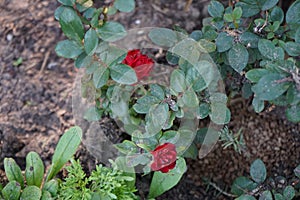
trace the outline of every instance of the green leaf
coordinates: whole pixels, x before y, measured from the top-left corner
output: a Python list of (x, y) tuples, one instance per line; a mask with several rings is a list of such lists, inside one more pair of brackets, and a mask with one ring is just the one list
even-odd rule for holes
[(18, 182), (21, 186), (21, 188), (24, 188), (24, 181), (21, 170), (17, 163), (16, 163), (14, 159), (10, 158), (4, 158), (4, 167), (6, 176), (9, 181), (14, 181), (14, 180)]
[(207, 88), (211, 82), (216, 78), (214, 71), (214, 68), (212, 63), (205, 60), (202, 60), (198, 62), (194, 65), (194, 67), (198, 72), (204, 80)]
[(39, 155), (35, 152), (31, 152), (27, 154), (26, 159), (26, 163), (25, 176), (27, 185), (34, 185), (38, 187), (40, 187), (44, 177), (44, 173), (45, 171), (43, 163)]
[[(211, 26), (211, 23), (214, 23), (210, 20), (208, 20), (207, 25), (202, 28), (203, 34), (203, 39), (200, 39), (199, 42), (202, 40), (206, 40), (211, 42), (216, 39), (219, 33), (215, 30), (215, 28)], [(210, 19), (212, 18), (207, 18)]]
[(256, 48), (249, 48), (247, 49), (249, 54), (248, 64), (255, 64), (257, 60), (260, 60), (261, 58), (261, 56), (258, 49)]
[(253, 69), (249, 70), (246, 74), (246, 78), (251, 81), (251, 82), (256, 83), (264, 76), (270, 73), (271, 72), (265, 69)]
[(242, 97), (246, 99), (249, 99), (253, 94), (252, 90), (251, 89), (252, 85), (248, 82), (245, 82), (242, 87)]
[(57, 196), (58, 188), (58, 181), (55, 179), (53, 179), (45, 183), (43, 187), (43, 191), (48, 191), (50, 193), (52, 197), (56, 197)]
[(295, 196), (295, 190), (292, 186), (289, 186), (285, 187), (285, 188), (283, 192), (283, 196), (288, 200), (292, 200)]
[(41, 196), (42, 196), (40, 188), (39, 188), (36, 186), (27, 186), (23, 191), (21, 195), (20, 200), (40, 200)]
[(134, 69), (127, 65), (123, 64), (117, 64), (119, 65), (114, 65), (110, 67), (110, 74), (112, 79), (117, 82), (121, 84), (127, 84), (129, 85), (133, 84), (137, 82), (137, 77), (135, 72)]
[(42, 191), (42, 196), (40, 200), (53, 200), (53, 199), (50, 192), (46, 191)]
[[(176, 108), (177, 110), (174, 112), (173, 112), (169, 111), (169, 114), (167, 122), (166, 122), (162, 128), (164, 130), (171, 129), (169, 128), (173, 127), (174, 121), (176, 117), (176, 113), (175, 112), (179, 110), (178, 109), (178, 105)], [(174, 108), (171, 106), (170, 106), (173, 111), (174, 111)]]
[(286, 106), (284, 107), (288, 106), (288, 104), (287, 100), (286, 95), (282, 95), (277, 98), (271, 101), (272, 104), (280, 106)]
[(149, 112), (146, 116), (147, 121), (146, 122), (146, 130), (148, 134), (152, 135), (156, 134), (160, 131), (167, 121), (168, 119), (169, 114), (168, 116), (169, 107), (167, 103), (164, 103), (160, 104), (156, 104), (151, 106), (149, 110)]
[(287, 53), (291, 56), (299, 56), (300, 54), (300, 45), (299, 43), (291, 42), (292, 41), (285, 43), (285, 47), (284, 47)]
[(271, 73), (264, 76), (259, 80), (259, 82), (252, 87), (252, 91), (254, 92), (258, 99), (263, 100), (273, 100), (275, 99), (284, 93), (289, 87), (291, 83), (282, 81), (281, 80), (285, 78), (285, 76), (281, 74), (279, 74)]
[[(135, 155), (130, 155), (126, 156), (126, 162), (129, 167), (134, 167), (138, 165), (145, 165), (149, 163), (150, 163), (151, 160), (149, 158), (146, 154), (133, 154)], [(142, 145), (144, 145), (143, 143)]]
[(224, 21), (227, 22), (233, 22), (234, 20), (233, 15), (232, 17), (232, 13), (225, 13), (224, 16)]
[(259, 99), (255, 96), (253, 99), (252, 104), (253, 107), (255, 112), (257, 113), (261, 113), (259, 112), (263, 111), (264, 107), (265, 107), (264, 105), (264, 101)]
[(300, 7), (300, 1), (298, 0), (294, 2), (289, 8), (286, 14), (286, 22), (289, 24), (300, 24), (300, 11), (299, 13)]
[(295, 35), (295, 43), (296, 41), (299, 45), (300, 41), (300, 27), (299, 27), (296, 32)]
[(213, 1), (212, 0), (208, 6), (208, 12), (210, 15), (211, 16), (217, 18), (222, 18), (224, 10), (224, 6), (219, 2), (214, 0)]
[(272, 8), (277, 4), (279, 0), (263, 0), (261, 6), (261, 8), (263, 11), (268, 10)]
[(152, 42), (156, 44), (157, 45), (165, 47), (171, 47), (175, 45), (178, 42), (176, 33), (173, 31), (169, 29), (165, 28), (156, 28), (152, 30), (151, 30), (148, 35)]
[(184, 103), (186, 107), (192, 107), (190, 108), (197, 107), (199, 105), (199, 101), (197, 96), (195, 92), (193, 91), (195, 90), (190, 89), (188, 90), (183, 94), (182, 98)]
[(252, 179), (257, 183), (263, 183), (265, 181), (267, 173), (266, 170), (265, 166), (262, 160), (258, 159), (257, 159), (251, 164), (250, 169), (250, 174)]
[(300, 177), (300, 165), (299, 165), (294, 169), (294, 173), (296, 177), (297, 176), (299, 179)]
[(89, 64), (86, 68), (86, 69), (85, 73), (89, 75), (94, 73), (98, 68), (101, 64), (97, 61), (92, 62), (90, 65)]
[(197, 110), (196, 115), (197, 113), (197, 118), (202, 119), (206, 118), (209, 114), (210, 110), (210, 107), (208, 103), (200, 103), (200, 104)]
[(90, 122), (95, 121), (99, 121), (101, 119), (103, 112), (101, 112), (97, 107), (93, 106), (89, 108), (85, 111), (84, 115), (84, 119), (85, 119)]
[(246, 194), (244, 195), (243, 195), (235, 199), (236, 200), (256, 200), (256, 198), (252, 196)]
[(75, 63), (75, 67), (77, 68), (81, 68), (90, 66), (92, 64), (93, 58), (92, 56), (88, 55), (84, 52), (82, 53), (76, 58)]
[(114, 46), (107, 46), (104, 44), (103, 43), (102, 49), (98, 49), (97, 48), (97, 52), (99, 50), (100, 56), (100, 58), (106, 65), (111, 66), (116, 64), (122, 61), (126, 57), (127, 53), (128, 52), (124, 50)]
[(290, 107), (286, 109), (286, 115), (288, 120), (292, 122), (296, 123), (300, 122), (300, 105), (298, 102), (298, 104), (290, 106)]
[(228, 50), (232, 47), (234, 40), (235, 39), (228, 34), (224, 32), (223, 32), (219, 34), (216, 40), (216, 44), (218, 52), (224, 52)]
[(240, 39), (241, 43), (245, 45), (245, 46), (249, 46), (251, 48), (256, 48), (258, 47), (258, 43), (260, 38), (259, 36), (253, 33), (249, 32), (245, 32), (241, 34)]
[(160, 99), (156, 98), (158, 97), (147, 95), (144, 96), (138, 99), (136, 104), (133, 105), (133, 109), (138, 113), (142, 114), (146, 114), (148, 113), (151, 106), (160, 102)]
[(93, 6), (93, 0), (76, 0), (76, 10), (81, 13), (85, 12), (87, 10)]
[(175, 69), (172, 73), (170, 79), (170, 85), (171, 89), (175, 91), (176, 92), (181, 92), (185, 91), (186, 87), (185, 77), (183, 71), (179, 70), (180, 69)]
[(249, 56), (249, 54), (247, 50), (243, 45), (239, 44), (235, 44), (229, 51), (227, 56), (229, 63), (233, 69), (239, 73), (245, 68), (248, 62)]
[(94, 53), (95, 52), (97, 47), (98, 47), (99, 37), (98, 39), (97, 33), (94, 29), (90, 28), (86, 33), (84, 37), (84, 47), (86, 54), (90, 55)]
[(9, 181), (9, 182), (2, 190), (2, 194), (5, 200), (19, 200), (19, 199), (21, 192), (21, 187), (19, 183), (17, 181), (13, 180), (14, 181)]
[[(114, 118), (117, 117), (121, 118), (123, 117), (127, 117), (128, 113), (128, 102), (130, 97), (130, 93), (124, 89), (124, 87), (116, 85), (116, 86), (113, 87), (113, 92), (111, 96), (109, 98), (111, 103), (110, 104), (110, 108), (114, 116)], [(107, 95), (109, 95), (109, 92), (107, 92)]]
[(58, 43), (55, 48), (55, 51), (57, 55), (65, 58), (71, 58), (73, 59), (80, 55), (83, 51), (82, 48), (77, 42), (69, 40), (65, 40), (58, 42)]
[(235, 6), (237, 7), (241, 7), (243, 11), (242, 17), (249, 18), (247, 17), (251, 17), (259, 13), (261, 9), (260, 8), (256, 3), (253, 4), (245, 2), (239, 1), (241, 2), (236, 3)]
[(80, 43), (84, 36), (84, 30), (83, 25), (80, 18), (77, 14), (75, 10), (69, 7), (64, 7), (64, 9), (60, 15), (59, 20), (59, 22), (61, 26), (61, 28), (64, 33), (69, 39), (77, 41), (79, 43)]
[(235, 7), (232, 13), (232, 17), (236, 20), (241, 18), (242, 14), (242, 11), (241, 7)]
[(171, 130), (164, 132), (159, 140), (159, 143), (163, 144), (164, 143), (170, 143), (175, 144), (178, 140), (180, 136), (178, 132), (176, 131)]
[(75, 0), (59, 0), (57, 1), (64, 5), (69, 6), (73, 6), (75, 4)]
[(273, 200), (272, 195), (272, 194), (268, 189), (267, 191), (263, 191), (261, 195), (259, 196), (259, 200)]
[(54, 154), (52, 158), (52, 164), (50, 170), (47, 175), (46, 181), (48, 181), (54, 177), (61, 169), (66, 162), (73, 156), (77, 149), (81, 141), (82, 133), (81, 127), (75, 126), (66, 131), (60, 139), (56, 147)]
[[(135, 171), (133, 167), (129, 167), (126, 162), (126, 157), (118, 157), (115, 159), (115, 163), (116, 165), (118, 170), (123, 171), (123, 172), (122, 176), (126, 176), (127, 178), (126, 182), (126, 186), (132, 190), (135, 190), (136, 175)], [(132, 180), (129, 179), (131, 178)]]
[(206, 39), (200, 39), (198, 43), (199, 43), (200, 47), (205, 50), (205, 53), (211, 53), (215, 51), (216, 51), (216, 45), (215, 43), (210, 41)]
[(122, 143), (116, 144), (113, 146), (119, 150), (117, 151), (119, 151), (124, 154), (135, 153), (136, 153), (138, 149), (137, 148), (137, 147), (134, 142), (128, 140), (124, 140)]
[(194, 40), (190, 38), (186, 38), (175, 45), (173, 48), (169, 49), (169, 51), (173, 53), (179, 57), (182, 58), (192, 64), (194, 64), (198, 61), (200, 54), (201, 51), (205, 51), (204, 50), (199, 44), (199, 43)]
[(169, 190), (173, 187), (178, 183), (182, 176), (186, 171), (187, 167), (184, 159), (180, 157), (176, 162), (176, 164), (175, 168), (169, 171), (168, 173), (156, 172), (154, 174), (151, 182), (149, 194), (148, 198), (154, 198), (160, 195)]
[(65, 6), (62, 5), (57, 8), (56, 9), (54, 15), (55, 20), (59, 21), (59, 18), (64, 9)]
[(179, 61), (179, 57), (173, 53), (168, 51), (166, 54), (166, 58), (169, 64), (173, 65), (177, 65)]
[(209, 114), (211, 120), (215, 123), (220, 125), (229, 123), (230, 119), (231, 116), (230, 111), (224, 103), (215, 102), (211, 104), (211, 112)]
[(294, 85), (288, 89), (286, 97), (287, 98), (287, 102), (291, 105), (295, 105), (299, 103), (300, 103), (300, 94), (297, 89), (295, 85)]
[(134, 10), (135, 6), (135, 1), (133, 0), (116, 0), (114, 3), (115, 9), (116, 7), (119, 11), (124, 12), (130, 12)]
[[(175, 145), (176, 145), (177, 156), (181, 156), (188, 148), (190, 144), (194, 141), (196, 134), (196, 126), (194, 123), (194, 115), (192, 119), (193, 120), (185, 121), (182, 122), (187, 124), (181, 124), (181, 126), (179, 130), (178, 131), (180, 136)], [(187, 113), (189, 113), (185, 115), (191, 114), (191, 113), (185, 112)]]
[(283, 22), (284, 18), (284, 13), (282, 9), (283, 8), (281, 8), (277, 6), (273, 8), (270, 14), (270, 18), (273, 22), (278, 21), (281, 23)]
[(190, 35), (190, 38), (195, 39), (193, 40), (198, 41), (203, 38), (203, 34), (201, 30), (197, 30), (193, 31)]
[(213, 92), (215, 93), (211, 93), (209, 99), (210, 102), (213, 103), (220, 103), (227, 104), (227, 102), (228, 98), (227, 98), (226, 94), (219, 92)]
[(100, 88), (104, 86), (107, 82), (109, 78), (109, 72), (108, 68), (107, 68), (99, 63), (98, 62), (98, 67), (96, 71), (93, 74), (93, 81), (95, 88)]
[(186, 158), (188, 158), (197, 159), (198, 153), (198, 149), (195, 143), (192, 143), (189, 147), (184, 153), (182, 156)]
[(282, 194), (278, 193), (275, 193), (274, 196), (275, 200), (285, 200), (285, 199)]
[(107, 22), (101, 27), (97, 29), (96, 30), (99, 35), (100, 38), (105, 41), (112, 42), (116, 41), (126, 36), (126, 32), (124, 27), (120, 23), (111, 21), (110, 21), (108, 22)]
[(245, 193), (254, 189), (257, 185), (257, 184), (253, 182), (253, 181), (246, 177), (242, 176), (241, 177), (237, 177), (234, 181), (231, 187), (231, 193), (235, 194), (235, 195), (239, 196)]
[(275, 46), (270, 40), (264, 39), (260, 39), (258, 43), (258, 48), (261, 54), (265, 57), (271, 60), (283, 60), (284, 58), (284, 50), (280, 47), (275, 47)]
[(191, 87), (192, 85), (192, 89), (196, 92), (199, 92), (205, 89), (208, 85), (200, 74), (195, 67), (191, 67), (187, 69), (186, 74), (186, 83), (188, 87)]
[(156, 97), (161, 100), (164, 100), (165, 96), (165, 93), (163, 89), (160, 85), (156, 84), (151, 84), (150, 87), (150, 91), (151, 95), (155, 96)]

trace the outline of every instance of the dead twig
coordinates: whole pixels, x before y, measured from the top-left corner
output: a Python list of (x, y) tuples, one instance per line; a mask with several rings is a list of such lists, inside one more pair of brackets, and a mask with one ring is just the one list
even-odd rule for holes
[(45, 68), (50, 55), (50, 51), (47, 51), (45, 55), (45, 58), (44, 59), (40, 70), (38, 76), (42, 76), (41, 75)]
[(207, 184), (211, 186), (224, 195), (232, 198), (236, 198), (238, 196), (233, 194), (232, 194), (225, 191), (218, 186), (216, 186), (218, 185), (214, 183), (209, 180), (206, 180)]
[(189, 9), (190, 5), (191, 5), (193, 0), (187, 0), (187, 2), (185, 6), (184, 10), (186, 13)]

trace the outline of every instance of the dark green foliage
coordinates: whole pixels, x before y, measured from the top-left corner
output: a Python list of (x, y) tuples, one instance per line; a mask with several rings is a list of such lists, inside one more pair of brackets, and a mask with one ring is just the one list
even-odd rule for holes
[[(242, 176), (235, 179), (231, 187), (231, 193), (237, 196), (239, 200), (255, 200), (257, 196), (259, 200), (292, 200), (296, 195), (297, 190), (300, 187), (294, 184), (290, 185), (286, 184), (288, 181), (283, 177), (279, 176), (275, 177), (275, 180), (271, 177), (267, 179), (267, 173), (266, 168), (262, 160), (257, 159), (250, 165), (250, 178)], [(299, 178), (299, 165), (294, 171), (297, 178)], [(295, 180), (296, 184), (299, 180), (294, 178), (291, 180)]]
[[(9, 182), (0, 192), (0, 197), (2, 197), (6, 200), (51, 200), (57, 196), (58, 187), (58, 183), (54, 176), (60, 171), (63, 166), (73, 155), (77, 149), (81, 140), (81, 129), (75, 126), (66, 131), (59, 141), (54, 153), (52, 161), (52, 165), (45, 180), (44, 167), (43, 162), (37, 153), (33, 152), (28, 153), (26, 157), (26, 163), (25, 176), (23, 177), (21, 170), (17, 163), (11, 158), (5, 158), (4, 163), (5, 168), (5, 172)], [(25, 185), (24, 180), (27, 180)]]

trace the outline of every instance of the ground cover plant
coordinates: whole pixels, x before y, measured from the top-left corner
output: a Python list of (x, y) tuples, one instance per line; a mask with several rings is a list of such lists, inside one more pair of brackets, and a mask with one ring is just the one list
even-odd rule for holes
[[(126, 133), (132, 138), (114, 146), (120, 151), (119, 158), (125, 159), (128, 166), (146, 174), (154, 171), (148, 198), (154, 198), (177, 184), (186, 169), (184, 157), (204, 156), (224, 132), (223, 126), (230, 121), (230, 111), (227, 107), (228, 102), (238, 94), (247, 99), (251, 98), (253, 107), (256, 112), (262, 112), (267, 104), (285, 106), (287, 119), (295, 123), (300, 121), (300, 92), (299, 64), (300, 46), (299, 42), (300, 32), (299, 25), (300, 1), (295, 1), (285, 14), (277, 5), (278, 1), (274, 0), (259, 1), (255, 0), (232, 2), (226, 7), (218, 1), (212, 1), (208, 7), (210, 17), (203, 20), (203, 28), (189, 33), (177, 26), (174, 30), (163, 28), (151, 28), (146, 35), (152, 43), (166, 50), (166, 59), (169, 65), (175, 66), (169, 76), (169, 85), (164, 85), (151, 78), (151, 72), (155, 67), (155, 61), (138, 49), (125, 49), (113, 44), (130, 34), (120, 23), (108, 20), (108, 16), (119, 12), (131, 12), (134, 8), (135, 2), (118, 0), (107, 6), (95, 7), (92, 1), (59, 1), (63, 4), (56, 11), (56, 18), (60, 23), (62, 30), (68, 39), (58, 43), (56, 50), (58, 55), (75, 60), (75, 68), (85, 68), (85, 74), (82, 80), (82, 94), (84, 98), (94, 99), (95, 104), (85, 112), (85, 118), (90, 121), (97, 121), (103, 116), (108, 116), (120, 122)], [(211, 119), (211, 125), (206, 133), (198, 127), (198, 121), (206, 118)], [(226, 144), (236, 144), (235, 148), (241, 145), (242, 141), (230, 141), (231, 137), (222, 137)], [(202, 147), (198, 153), (196, 143), (208, 144), (208, 139), (213, 140), (208, 149)], [(224, 90), (223, 80), (235, 80)]]

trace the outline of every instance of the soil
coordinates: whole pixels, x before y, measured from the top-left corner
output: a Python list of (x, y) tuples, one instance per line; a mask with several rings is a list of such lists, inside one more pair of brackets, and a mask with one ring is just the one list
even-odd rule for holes
[[(72, 88), (77, 72), (71, 60), (60, 58), (55, 54), (54, 49), (57, 42), (64, 39), (58, 22), (53, 19), (54, 11), (59, 5), (56, 1), (44, 0), (1, 0), (0, 5), (0, 157), (0, 182), (6, 181), (3, 171), (3, 157), (13, 157), (23, 170), (25, 166), (25, 156), (30, 151), (35, 151), (41, 155), (45, 165), (49, 167), (54, 149), (61, 134), (75, 123), (72, 113)], [(210, 180), (211, 185), (215, 184), (227, 192), (231, 183), (237, 176), (249, 174), (250, 163), (257, 158), (263, 159), (268, 169), (268, 176), (280, 176), (291, 177), (294, 169), (300, 162), (300, 125), (291, 123), (286, 120), (280, 107), (257, 114), (249, 108), (247, 101), (237, 99), (231, 104), (232, 119), (228, 127), (236, 133), (242, 127), (247, 149), (241, 156), (231, 148), (225, 149), (218, 143), (206, 157), (196, 160), (188, 160), (188, 170), (184, 177), (176, 187), (158, 198), (179, 200), (196, 199), (232, 199), (205, 184), (204, 177)], [(194, 1), (187, 11), (183, 11), (187, 1), (179, 0), (151, 1), (137, 0), (137, 9), (131, 13), (121, 13), (114, 16), (113, 20), (119, 21), (129, 29), (154, 26), (171, 28), (175, 23), (189, 31), (201, 28), (201, 19), (208, 14), (206, 7), (208, 0)], [(82, 162), (87, 171), (91, 171), (97, 162), (82, 145), (76, 155)], [(147, 194), (148, 180), (137, 185), (142, 194)], [(112, 130), (114, 122), (106, 123), (107, 130)], [(16, 61), (22, 57), (22, 61), (18, 65)]]

